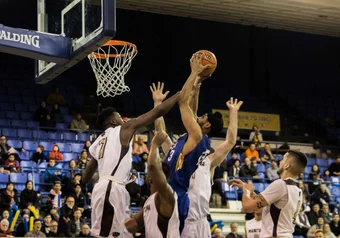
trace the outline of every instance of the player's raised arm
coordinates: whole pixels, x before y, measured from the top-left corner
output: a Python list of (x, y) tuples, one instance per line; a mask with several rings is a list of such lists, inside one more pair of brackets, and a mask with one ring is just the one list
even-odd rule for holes
[(151, 176), (152, 180), (152, 183), (156, 189), (158, 195), (162, 202), (164, 202), (168, 205), (162, 210), (162, 216), (170, 217), (173, 211), (173, 208), (175, 203), (175, 199), (173, 194), (173, 190), (171, 188), (168, 184), (167, 179), (163, 171), (162, 166), (162, 162), (159, 155), (159, 147), (164, 141), (168, 135), (164, 132), (156, 132), (151, 144), (150, 154), (147, 162), (148, 164), (148, 172)]
[(188, 141), (186, 142), (192, 143), (193, 148), (199, 143), (202, 138), (202, 132), (200, 127), (197, 122), (197, 119), (190, 107), (190, 100), (193, 87), (195, 81), (199, 74), (205, 70), (209, 65), (202, 66), (202, 54), (194, 54), (190, 60), (191, 64), (191, 73), (189, 77), (184, 85), (180, 96), (178, 101), (181, 114), (182, 121), (188, 133)]
[(189, 105), (193, 113), (195, 118), (197, 118), (198, 105), (199, 99), (200, 88), (202, 84), (203, 80), (207, 79), (209, 77), (206, 77), (198, 75), (195, 80), (192, 90), (190, 98)]
[[(159, 106), (166, 97), (168, 95), (169, 91), (167, 91), (164, 93), (163, 94), (164, 85), (163, 81), (162, 83), (158, 82), (157, 84), (157, 88), (156, 86), (153, 82), (152, 86), (150, 86), (150, 90), (151, 90), (154, 103), (154, 107), (155, 107)], [(157, 118), (154, 123), (155, 127), (155, 131), (162, 132), (166, 132), (166, 127), (165, 122), (163, 117), (162, 116), (158, 118)], [(169, 154), (168, 153), (172, 145), (172, 142), (169, 136), (166, 138), (162, 145), (162, 148), (165, 154)]]
[(238, 126), (238, 112), (243, 102), (236, 99), (235, 100), (231, 97), (229, 101), (226, 104), (229, 109), (230, 114), (229, 115), (230, 120), (229, 121), (229, 125), (228, 130), (226, 136), (226, 140), (219, 145), (213, 154), (209, 155), (209, 159), (211, 160), (211, 170), (213, 170), (221, 163), (222, 163), (225, 158), (230, 151), (236, 143)]
[(146, 126), (154, 122), (157, 118), (166, 114), (173, 106), (177, 101), (179, 97), (180, 93), (179, 92), (174, 95), (153, 109), (146, 113), (134, 119), (129, 120), (129, 121), (122, 125), (122, 130), (124, 130), (124, 133), (121, 133), (120, 136), (121, 144), (125, 146), (128, 146), (133, 135), (139, 128)]

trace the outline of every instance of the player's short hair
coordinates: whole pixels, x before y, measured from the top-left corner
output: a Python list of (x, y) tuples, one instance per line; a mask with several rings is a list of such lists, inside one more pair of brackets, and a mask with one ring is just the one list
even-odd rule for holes
[(169, 180), (170, 172), (170, 167), (166, 162), (162, 161), (162, 168), (163, 172), (165, 175), (167, 180)]
[(113, 107), (109, 107), (101, 111), (99, 115), (97, 120), (97, 124), (98, 128), (103, 129), (104, 129), (107, 120), (115, 111), (116, 113), (116, 111)]
[(210, 130), (209, 136), (216, 136), (222, 131), (223, 127), (223, 123), (222, 114), (220, 112), (217, 112), (213, 113), (208, 113), (208, 120), (211, 125)]
[(296, 168), (296, 170), (298, 173), (299, 174), (304, 171), (305, 167), (306, 167), (308, 158), (307, 157), (305, 154), (299, 151), (295, 150), (288, 150), (287, 152), (295, 161), (299, 166), (299, 168)]

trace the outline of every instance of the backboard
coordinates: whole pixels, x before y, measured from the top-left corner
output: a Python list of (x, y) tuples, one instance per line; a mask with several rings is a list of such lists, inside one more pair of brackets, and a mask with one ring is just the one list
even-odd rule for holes
[[(116, 30), (116, 0), (37, 0), (37, 31), (51, 34), (53, 36), (61, 36), (73, 43), (69, 45), (69, 56), (63, 62), (57, 61), (48, 61), (37, 59), (35, 65), (35, 79), (36, 83), (41, 84), (47, 83), (86, 57), (98, 48), (114, 37)], [(59, 47), (67, 47), (60, 45)]]

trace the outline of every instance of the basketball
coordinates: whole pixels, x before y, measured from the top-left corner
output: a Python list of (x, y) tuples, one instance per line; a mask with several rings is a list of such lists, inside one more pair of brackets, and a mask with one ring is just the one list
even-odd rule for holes
[(212, 66), (210, 66), (206, 69), (199, 75), (204, 76), (208, 76), (212, 75), (212, 74), (215, 70), (217, 66), (217, 60), (214, 54), (214, 53), (211, 52), (207, 50), (201, 50), (196, 53), (198, 54), (202, 54), (204, 55), (202, 59), (202, 64), (205, 65), (209, 64)]

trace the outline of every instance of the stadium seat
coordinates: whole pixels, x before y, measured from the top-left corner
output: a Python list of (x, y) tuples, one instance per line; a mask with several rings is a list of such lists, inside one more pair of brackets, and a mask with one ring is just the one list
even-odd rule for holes
[(316, 159), (314, 158), (308, 158), (307, 162), (307, 166), (312, 166), (316, 163)]
[(316, 159), (316, 163), (319, 167), (322, 166), (327, 167), (328, 165), (328, 160), (326, 159)]
[(8, 96), (2, 95), (0, 95), (0, 101), (1, 103), (6, 102), (8, 102), (9, 101)]
[(9, 119), (20, 119), (19, 112), (13, 111), (6, 111), (5, 115), (6, 113), (6, 118)]
[(26, 138), (30, 139), (33, 138), (32, 135), (32, 131), (27, 129), (18, 129), (18, 137), (21, 138)]
[(78, 141), (82, 142), (86, 142), (86, 141), (90, 140), (90, 135), (88, 134), (78, 134)]
[(328, 166), (329, 166), (336, 161), (334, 160), (336, 159), (328, 159)]
[(28, 180), (34, 181), (32, 182), (35, 184), (39, 184), (44, 183), (44, 174), (42, 173), (29, 173), (28, 176)]
[(306, 166), (305, 171), (304, 169), (304, 173), (309, 175), (311, 172), (312, 166)]
[(64, 162), (68, 162), (74, 158), (73, 153), (63, 153), (64, 161)]
[(20, 183), (22, 184), (27, 182), (27, 173), (11, 173), (10, 176), (10, 181), (14, 183)]
[(35, 97), (29, 96), (23, 96), (22, 99), (23, 97), (23, 102), (24, 102), (28, 104), (34, 104), (35, 103), (34, 98)]
[[(19, 96), (19, 90), (16, 88), (7, 88), (7, 94), (11, 96)], [(11, 85), (12, 87), (15, 85)]]
[(0, 109), (3, 111), (14, 111), (14, 107), (12, 103), (1, 103), (0, 105)]
[(259, 192), (260, 194), (263, 190), (264, 192), (264, 188), (265, 189), (263, 184), (261, 183), (254, 183), (253, 185), (255, 190)]
[(69, 124), (65, 123), (56, 123), (56, 129), (58, 130), (62, 130), (69, 129)]
[(21, 103), (22, 102), (22, 98), (19, 96), (9, 96), (8, 99), (9, 97), (9, 102), (14, 103)]
[(257, 170), (260, 174), (261, 171), (261, 173), (265, 173), (266, 171), (265, 165), (261, 164), (257, 164)]
[(40, 104), (39, 105), (31, 104), (29, 106), (29, 112), (34, 112), (39, 108)]
[(63, 135), (63, 139), (66, 141), (76, 141), (76, 134), (71, 132), (64, 132)]
[(36, 163), (32, 161), (21, 161), (20, 165), (22, 168), (22, 172), (32, 172), (33, 168), (36, 168)]
[(5, 119), (5, 112), (1, 111), (0, 112), (0, 119)]
[(80, 144), (72, 143), (71, 146), (72, 152), (76, 153), (80, 153), (83, 149), (84, 148), (84, 144)]
[(260, 178), (264, 179), (265, 177), (265, 173), (261, 172), (258, 173), (259, 178)]
[(238, 198), (238, 194), (235, 192), (228, 192), (228, 191), (225, 193), (227, 200), (237, 200)]
[(39, 127), (40, 123), (36, 121), (26, 121), (26, 123), (27, 127), (31, 128), (35, 128)]
[(60, 112), (63, 114), (68, 114), (68, 108), (66, 107), (61, 106), (60, 108)]
[[(37, 97), (35, 98), (35, 102), (38, 106), (39, 105), (44, 101), (45, 101), (43, 97)], [(49, 109), (49, 111), (50, 111), (50, 110)]]
[(38, 140), (46, 140), (47, 138), (47, 133), (45, 131), (37, 130), (33, 130), (32, 135), (34, 136), (32, 137)]
[(47, 168), (48, 163), (46, 162), (41, 162), (37, 167), (39, 168), (39, 171), (43, 172), (41, 171), (45, 171), (46, 166)]
[(16, 111), (24, 112), (28, 111), (28, 108), (26, 104), (15, 104), (14, 108), (15, 108)]
[(22, 142), (18, 140), (8, 140), (7, 143), (8, 141), (8, 145), (12, 146), (10, 147), (18, 148), (22, 148)]
[(38, 146), (38, 143), (35, 141), (24, 141), (23, 144), (23, 148), (26, 150), (31, 151), (35, 151), (37, 146)]
[(26, 121), (24, 120), (12, 120), (11, 123), (13, 127), (25, 127), (26, 125)]
[(63, 163), (59, 163), (55, 165), (55, 167), (61, 169), (62, 171), (63, 167)]
[(11, 121), (7, 119), (0, 119), (0, 126), (10, 126), (11, 125)]
[(0, 183), (8, 183), (9, 181), (9, 174), (6, 172), (0, 172)]
[(43, 146), (44, 146), (45, 151), (52, 151), (53, 148), (52, 148), (54, 144), (55, 143), (43, 141), (40, 141), (39, 144)]
[(24, 161), (28, 161), (29, 159), (28, 152), (25, 152), (19, 151), (18, 154), (21, 160)]
[(6, 136), (7, 137), (16, 138), (17, 136), (17, 129), (5, 128), (3, 128), (2, 131), (2, 135)]
[(20, 114), (20, 118), (23, 120), (32, 120), (33, 118), (33, 114), (30, 112), (21, 112)]
[(145, 182), (144, 178), (137, 178), (135, 181), (135, 183), (139, 185), (139, 186), (143, 186)]
[(23, 89), (20, 90), (22, 96), (30, 96), (35, 94), (36, 93), (32, 90), (23, 88)]
[(69, 143), (57, 143), (59, 147), (60, 152), (71, 152), (71, 148)]
[(61, 134), (58, 132), (49, 132), (47, 135), (48, 139), (57, 142), (55, 141), (60, 141), (61, 139)]
[(71, 123), (74, 117), (71, 115), (64, 115), (64, 119), (65, 123)]

